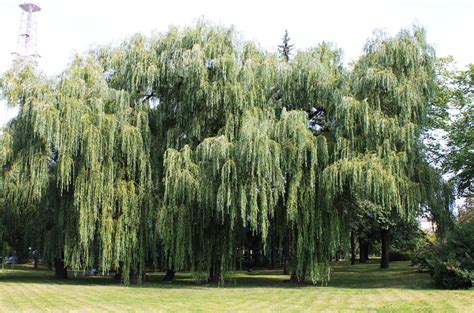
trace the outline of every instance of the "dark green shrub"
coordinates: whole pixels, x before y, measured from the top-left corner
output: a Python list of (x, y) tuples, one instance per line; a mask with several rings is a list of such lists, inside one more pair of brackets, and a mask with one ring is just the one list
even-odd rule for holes
[(437, 288), (446, 289), (468, 289), (473, 286), (474, 276), (472, 272), (465, 270), (458, 264), (453, 263), (439, 262), (434, 265), (432, 275), (434, 283)]
[(417, 249), (412, 260), (412, 265), (417, 265), (419, 270), (429, 269), (434, 283), (437, 288), (448, 289), (464, 289), (471, 288), (474, 284), (474, 222), (470, 221), (464, 223), (456, 224), (453, 229), (449, 231), (445, 240), (434, 243), (427, 243)]
[(411, 266), (417, 266), (418, 271), (430, 270), (430, 272), (432, 268), (431, 264), (433, 259), (435, 255), (434, 250), (434, 245), (431, 243), (427, 242), (426, 244), (419, 247), (418, 247), (413, 256), (411, 260), (412, 262)]
[(407, 251), (403, 251), (396, 249), (392, 249), (389, 253), (389, 260), (392, 261), (407, 261), (412, 259), (412, 255), (408, 252)]

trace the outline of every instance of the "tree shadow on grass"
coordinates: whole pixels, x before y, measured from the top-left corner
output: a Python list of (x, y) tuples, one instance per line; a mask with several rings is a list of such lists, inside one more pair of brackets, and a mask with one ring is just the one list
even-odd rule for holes
[(416, 268), (411, 266), (409, 261), (391, 262), (389, 269), (380, 269), (378, 260), (362, 264), (351, 265), (347, 262), (341, 262), (333, 266), (333, 274), (328, 285), (329, 287), (362, 289), (379, 288), (412, 289), (420, 290), (427, 289), (433, 289), (433, 285), (429, 273), (425, 272), (418, 272)]
[[(380, 269), (377, 261), (370, 261), (365, 264), (351, 265), (347, 262), (341, 262), (333, 263), (331, 277), (327, 287), (332, 288), (365, 289), (384, 288), (424, 290), (433, 288), (429, 274), (425, 273), (419, 273), (407, 262), (392, 262), (389, 269)], [(166, 288), (170, 289), (193, 288), (283, 288), (313, 288), (320, 285), (288, 283), (283, 281), (290, 279), (288, 275), (282, 275), (282, 270), (256, 270), (252, 272), (234, 272), (228, 282), (222, 285), (210, 284), (203, 280), (197, 281), (190, 273), (177, 273), (174, 282), (163, 282), (164, 273), (148, 272), (144, 283), (140, 285), (132, 285), (126, 288)], [(58, 280), (54, 278), (54, 272), (42, 270), (36, 270), (26, 267), (19, 266), (14, 270), (0, 270), (0, 282), (24, 284), (37, 284), (107, 286), (113, 286), (122, 287), (119, 281), (115, 280), (110, 276), (84, 276), (82, 271), (75, 274), (70, 271), (68, 280)]]

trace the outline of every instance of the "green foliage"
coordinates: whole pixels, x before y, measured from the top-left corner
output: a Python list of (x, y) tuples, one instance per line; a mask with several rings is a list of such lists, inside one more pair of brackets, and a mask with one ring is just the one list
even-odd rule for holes
[(474, 67), (472, 63), (466, 71), (458, 72), (455, 76), (452, 81), (454, 85), (453, 95), (454, 109), (458, 112), (455, 116), (454, 120), (449, 129), (448, 135), (449, 141), (448, 140), (449, 149), (445, 164), (446, 169), (455, 175), (453, 179), (456, 184), (459, 195), (474, 193), (473, 181), (474, 175), (474, 155), (473, 151), (474, 147)]
[(447, 235), (446, 240), (437, 242), (420, 247), (413, 261), (414, 264), (418, 265), (420, 269), (428, 269), (432, 275), (434, 283), (437, 288), (452, 289), (463, 289), (472, 287), (474, 282), (474, 248), (472, 244), (474, 241), (474, 220), (457, 223), (452, 230)]
[(421, 230), (419, 226), (419, 222), (415, 220), (409, 220), (407, 221), (402, 219), (392, 227), (391, 232), (391, 244), (394, 248), (399, 250), (410, 254), (414, 252), (418, 247), (426, 242), (427, 238), (425, 233)]
[(433, 280), (436, 287), (446, 289), (470, 289), (473, 285), (474, 277), (472, 273), (463, 269), (459, 263), (450, 261), (452, 262), (435, 262), (433, 266)]
[(407, 261), (411, 260), (412, 257), (411, 254), (407, 253), (406, 251), (402, 251), (397, 249), (390, 249), (389, 254), (389, 258), (390, 262), (399, 261)]
[(390, 242), (391, 248), (389, 257), (390, 261), (401, 261), (412, 260), (419, 248), (427, 244), (428, 239), (427, 234), (422, 231), (419, 226), (419, 222), (413, 219), (412, 220), (398, 219), (397, 222), (390, 230)]
[[(290, 46), (285, 35), (285, 58), (263, 51), (255, 43), (241, 41), (234, 29), (214, 26), (199, 20), (193, 27), (175, 28), (148, 38), (137, 35), (117, 46), (102, 47), (76, 57), (60, 76), (48, 81), (28, 65), (18, 64), (2, 78), (1, 85), (8, 103), (19, 107), (20, 113), (5, 130), (0, 155), (6, 193), (4, 200), (15, 204), (15, 219), (41, 220), (37, 227), (27, 230), (28, 237), (36, 236), (49, 258), (64, 258), (66, 265), (75, 270), (91, 267), (120, 270), (125, 284), (133, 274), (140, 277), (146, 262), (155, 259), (158, 247), (169, 269), (192, 271), (196, 279), (210, 273), (210, 279), (222, 281), (244, 251), (247, 237), (258, 238), (265, 251), (269, 242), (276, 250), (283, 241), (287, 243), (291, 270), (298, 280), (327, 283), (330, 271), (329, 261), (339, 241), (345, 234), (355, 200), (367, 202), (384, 225), (393, 224), (392, 216), (405, 217), (416, 215), (421, 208), (439, 208), (446, 204), (438, 173), (431, 170), (424, 157), (421, 135), (427, 126), (429, 106), (434, 94), (434, 52), (426, 43), (423, 30), (404, 31), (392, 38), (377, 36), (367, 44), (364, 54), (355, 64), (351, 72), (343, 68), (340, 50), (327, 43), (296, 53), (289, 63)], [(340, 205), (342, 197), (350, 206)]]
[[(19, 102), (20, 113), (5, 131), (7, 138), (11, 138), (12, 148), (3, 150), (6, 155), (4, 169), (7, 182), (14, 184), (7, 196), (9, 200), (17, 202), (19, 206), (31, 206), (31, 216), (38, 216), (39, 205), (51, 206), (51, 210), (56, 213), (50, 217), (43, 231), (45, 244), (53, 245), (43, 249), (54, 254), (50, 257), (64, 257), (69, 267), (77, 270), (86, 266), (99, 266), (105, 270), (122, 264), (126, 272), (139, 270), (142, 263), (143, 243), (149, 229), (144, 228), (142, 214), (150, 212), (145, 206), (150, 185), (149, 146), (143, 140), (148, 131), (146, 113), (147, 107), (134, 105), (126, 92), (114, 90), (108, 87), (103, 75), (103, 69), (90, 59), (77, 57), (66, 72), (58, 80), (57, 86), (47, 85), (33, 71), (20, 74), (30, 70), (28, 66), (21, 65), (10, 74), (5, 75), (6, 95), (9, 103)], [(24, 85), (33, 85), (19, 97), (17, 89), (22, 90)], [(23, 81), (17, 81), (16, 76), (25, 77)], [(56, 186), (49, 188), (50, 182), (56, 182)]]

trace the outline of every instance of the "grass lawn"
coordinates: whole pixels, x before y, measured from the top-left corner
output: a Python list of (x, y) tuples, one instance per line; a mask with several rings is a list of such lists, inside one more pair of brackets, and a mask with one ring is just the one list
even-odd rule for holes
[(0, 270), (0, 312), (35, 311), (121, 312), (126, 311), (180, 311), (279, 312), (362, 311), (379, 312), (474, 312), (474, 290), (465, 290), (453, 291), (432, 289), (429, 274), (419, 273), (406, 262), (392, 262), (389, 270), (380, 270), (377, 263), (359, 264), (352, 266), (343, 261), (334, 265), (330, 283), (325, 287), (308, 285), (298, 286), (282, 282), (289, 277), (281, 275), (279, 271), (236, 272), (235, 281), (222, 287), (194, 282), (189, 275), (179, 274), (174, 282), (170, 283), (161, 282), (162, 273), (150, 274), (148, 282), (141, 286), (123, 287), (109, 277), (94, 277), (72, 276), (68, 281), (58, 281), (53, 278), (53, 273), (18, 267), (14, 270)]

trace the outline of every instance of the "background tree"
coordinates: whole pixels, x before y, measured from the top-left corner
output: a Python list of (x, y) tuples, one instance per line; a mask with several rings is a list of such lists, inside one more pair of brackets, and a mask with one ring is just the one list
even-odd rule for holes
[(278, 45), (278, 49), (281, 56), (288, 64), (289, 61), (291, 56), (291, 52), (294, 48), (294, 45), (290, 44), (290, 38), (288, 32), (288, 30), (285, 30), (284, 36), (282, 38), (282, 44), (280, 45)]
[(454, 174), (454, 180), (459, 195), (472, 195), (474, 192), (474, 106), (474, 65), (471, 64), (467, 70), (458, 72), (453, 78), (453, 101), (454, 109), (459, 113), (455, 115), (453, 123), (450, 126), (448, 133), (448, 139), (449, 151), (445, 163), (446, 169), (450, 172)]
[(57, 129), (56, 121), (50, 113), (54, 110), (52, 104), (54, 96), (50, 81), (35, 70), (35, 64), (19, 58), (15, 61), (12, 70), (6, 72), (0, 82), (2, 93), (10, 106), (19, 106), (19, 114), (2, 131), (2, 140), (0, 165), (3, 183), (3, 204), (0, 210), (6, 231), (4, 237), (5, 242), (19, 252), (19, 257), (25, 257), (28, 245), (37, 248), (43, 248), (38, 242), (29, 240), (38, 234), (40, 226), (32, 217), (37, 215), (37, 210), (48, 188), (50, 181), (49, 165), (52, 155), (50, 140)]

